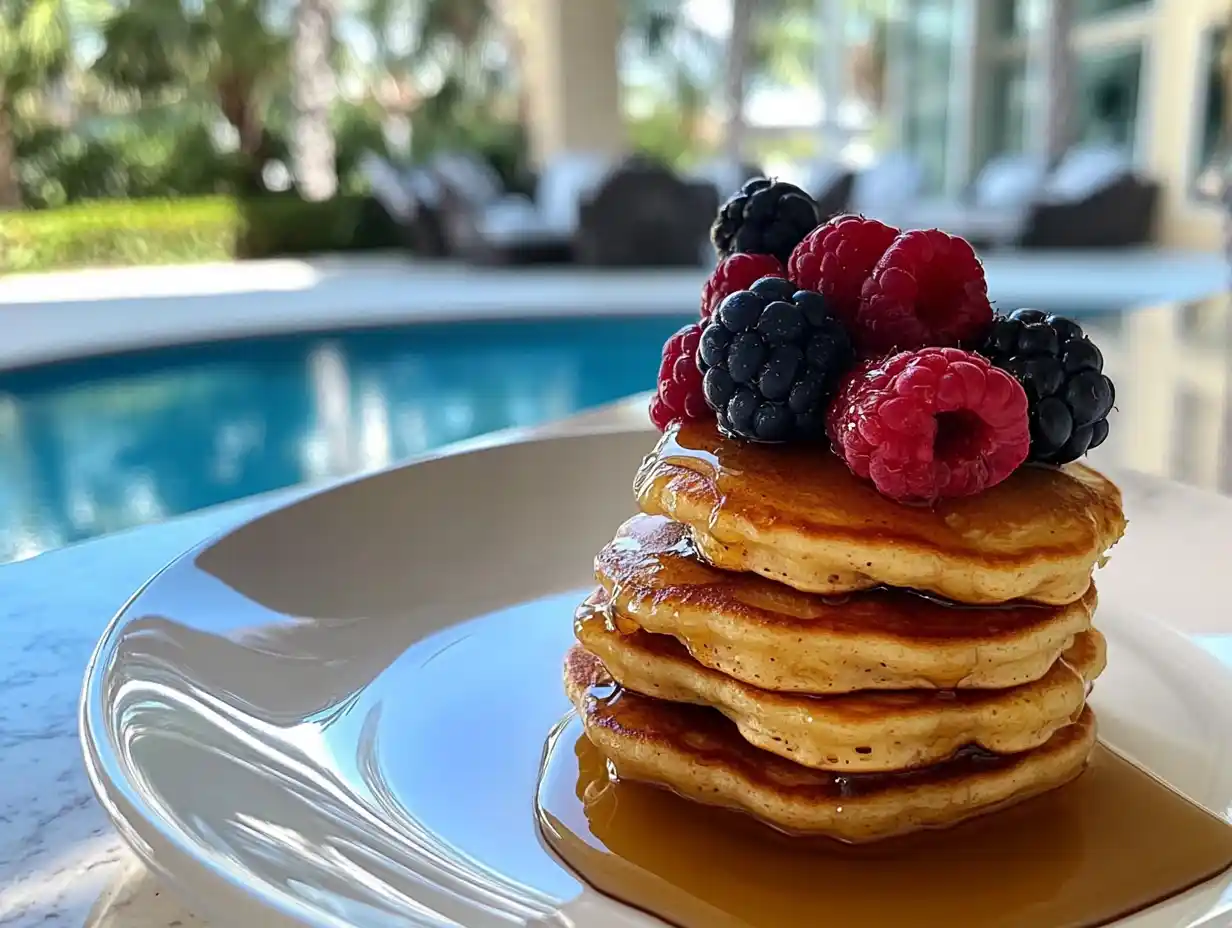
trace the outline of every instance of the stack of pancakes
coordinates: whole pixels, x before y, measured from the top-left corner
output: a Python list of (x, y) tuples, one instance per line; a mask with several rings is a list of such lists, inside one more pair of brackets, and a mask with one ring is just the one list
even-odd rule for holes
[(670, 429), (642, 466), (635, 485), (640, 510), (595, 558), (598, 586), (579, 607), (574, 624), (578, 643), (567, 656), (564, 682), (591, 739), (617, 776), (658, 784), (701, 802), (743, 810), (783, 830), (860, 842), (952, 823), (1062, 785), (1082, 771), (1095, 741), (1095, 719), (1085, 700), (1105, 661), (1104, 639), (1091, 623), (1097, 597), (1090, 575), (1126, 527), (1117, 487), (1087, 466), (1025, 467), (981, 495), (912, 508), (887, 499), (817, 448), (765, 448), (722, 438), (711, 424)]

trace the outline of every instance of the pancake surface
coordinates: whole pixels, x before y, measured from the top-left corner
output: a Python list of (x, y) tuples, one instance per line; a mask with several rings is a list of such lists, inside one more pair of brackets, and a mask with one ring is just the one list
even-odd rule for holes
[(924, 828), (943, 827), (1059, 786), (1081, 773), (1095, 741), (1095, 719), (1089, 708), (1039, 749), (1006, 757), (970, 751), (941, 764), (902, 774), (837, 774), (810, 769), (754, 747), (738, 735), (733, 724), (714, 710), (653, 699), (619, 689), (598, 658), (575, 645), (565, 659), (564, 684), (590, 739), (613, 764), (618, 776), (658, 784), (699, 802), (745, 811), (776, 827), (792, 833), (820, 834), (851, 842), (869, 841)]
[(634, 486), (641, 510), (687, 524), (700, 551), (711, 564), (727, 570), (756, 572), (805, 592), (836, 594), (884, 585), (925, 590), (962, 603), (997, 603), (1020, 599), (1060, 605), (1079, 599), (1089, 587), (1091, 572), (1125, 529), (1120, 492), (1112, 482), (1084, 465), (1072, 464), (1059, 468), (1024, 466), (1003, 482), (976, 496), (939, 501), (933, 508), (905, 506), (881, 496), (871, 484), (856, 477), (832, 454), (817, 448), (789, 447), (766, 449), (722, 437), (713, 424), (694, 423), (668, 429), (640, 469)]
[(1092, 586), (1078, 602), (1062, 607), (1025, 604), (991, 607), (957, 607), (907, 592), (879, 589), (831, 598), (801, 592), (752, 574), (719, 570), (702, 561), (685, 526), (660, 516), (637, 515), (627, 521), (594, 560), (597, 580), (611, 597), (607, 608), (621, 631), (643, 630), (677, 637), (700, 664), (762, 689), (827, 694), (873, 689), (1005, 688), (1040, 679), (1080, 633), (1088, 629), (1097, 598)]
[(1073, 721), (1084, 707), (1088, 684), (1104, 670), (1105, 646), (1099, 631), (1085, 631), (1040, 680), (1007, 690), (911, 691), (864, 692), (824, 697), (776, 693), (756, 688), (698, 664), (675, 638), (639, 631), (622, 635), (598, 610), (582, 606), (575, 627), (579, 644), (600, 660), (616, 682), (629, 691), (665, 700), (715, 708), (735, 723), (741, 736), (753, 745), (809, 767), (846, 772), (880, 772), (910, 769), (943, 761), (968, 744), (999, 753), (1014, 753), (1040, 747), (1059, 729)]

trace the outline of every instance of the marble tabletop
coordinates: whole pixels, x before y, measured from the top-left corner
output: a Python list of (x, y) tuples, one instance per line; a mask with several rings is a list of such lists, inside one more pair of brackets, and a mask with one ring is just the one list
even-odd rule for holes
[[(101, 539), (0, 568), (0, 824), (0, 926), (81, 926), (116, 928), (172, 928), (204, 924), (161, 887), (124, 846), (90, 791), (82, 766), (76, 728), (78, 692), (87, 658), (108, 620), (147, 578), (185, 549), (305, 492), (300, 488)], [(1232, 619), (1221, 594), (1224, 566), (1232, 549), (1232, 499), (1208, 490), (1226, 488), (1226, 454), (1216, 448), (1216, 463), (1171, 456), (1164, 467), (1151, 467), (1155, 450), (1124, 443), (1105, 450), (1096, 463), (1111, 465), (1125, 492), (1133, 539), (1120, 546), (1108, 572), (1108, 582), (1142, 609), (1162, 616), (1232, 664)], [(522, 434), (558, 433), (585, 426), (644, 423), (645, 398), (637, 399)], [(1185, 584), (1162, 583), (1183, 569)], [(1178, 476), (1207, 490), (1175, 483), (1166, 477)], [(490, 436), (467, 444), (501, 440)]]
[[(83, 769), (77, 733), (78, 696), (86, 663), (107, 622), (147, 579), (186, 549), (310, 491), (304, 488), (271, 494), (165, 523), (113, 535), (0, 568), (0, 926), (90, 926), (94, 928), (172, 928), (202, 923), (167, 894), (124, 846), (93, 795)], [(638, 398), (538, 428), (486, 436), (457, 445), (459, 449), (586, 428), (645, 424), (645, 397)]]

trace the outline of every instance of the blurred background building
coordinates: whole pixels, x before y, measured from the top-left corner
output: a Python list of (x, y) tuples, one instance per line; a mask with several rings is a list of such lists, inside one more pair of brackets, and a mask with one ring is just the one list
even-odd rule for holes
[(1163, 189), (1152, 236), (1168, 246), (1216, 247), (1221, 217), (1208, 204), (1221, 190), (1226, 98), (1222, 49), (1230, 10), (1224, 0), (212, 0), (5, 0), (0, 6), (0, 207), (43, 209), (96, 200), (279, 192), (293, 185), (312, 202), (365, 189), (357, 165), (366, 150), (398, 163), (422, 162), (441, 150), (465, 148), (480, 153), (510, 190), (529, 189), (533, 170), (566, 151), (645, 152), (684, 170), (718, 157), (739, 158), (796, 177), (828, 161), (864, 167), (888, 154), (909, 156), (921, 172), (919, 196), (960, 198), (994, 156), (1038, 152), (1054, 162), (1071, 145), (1115, 145)]
[[(705, 238), (719, 201), (759, 170), (803, 184), (831, 211), (858, 210), (904, 227), (937, 226), (968, 236), (981, 251), (998, 306), (1031, 305), (1077, 317), (1098, 339), (1118, 388), (1120, 425), (1100, 451), (1141, 470), (1232, 489), (1232, 322), (1220, 249), (1232, 124), (1227, 40), (1232, 0), (0, 0), (0, 277), (0, 311), (10, 313), (0, 348), (0, 561), (276, 488), (353, 473), (498, 428), (534, 425), (652, 387), (664, 339), (697, 316), (697, 294), (714, 254)], [(55, 316), (68, 304), (91, 325), (43, 340), (35, 363), (12, 347)], [(58, 275), (15, 274), (102, 265), (205, 264), (201, 267)], [(252, 263), (234, 260), (325, 254), (327, 259)], [(587, 265), (560, 275), (520, 264)]]

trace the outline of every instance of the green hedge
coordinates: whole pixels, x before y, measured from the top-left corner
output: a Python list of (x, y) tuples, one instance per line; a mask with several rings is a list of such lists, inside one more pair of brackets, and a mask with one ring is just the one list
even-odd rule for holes
[(257, 200), (236, 200), (222, 196), (178, 200), (98, 201), (58, 209), (7, 213), (0, 212), (0, 273), (28, 272), (88, 266), (183, 263), (395, 247), (398, 243), (397, 229), (363, 197), (343, 197), (320, 203), (309, 203), (292, 196), (278, 196)]

